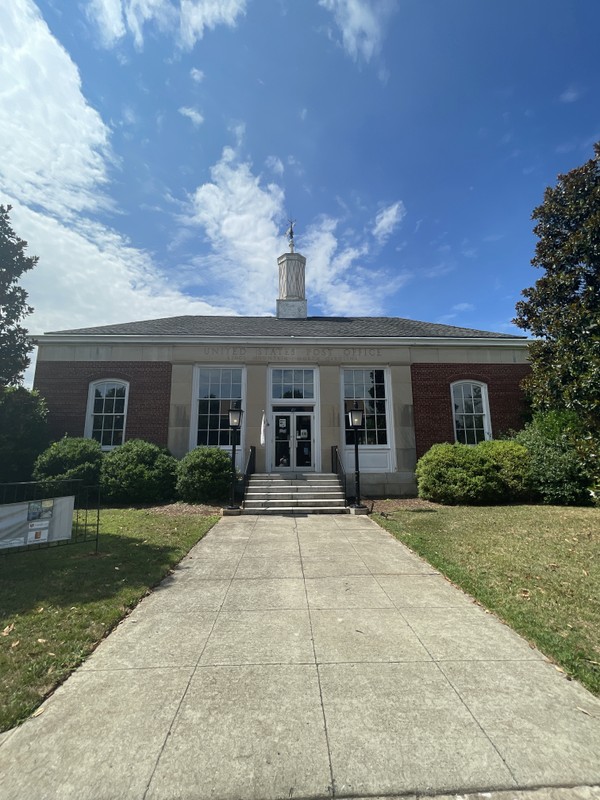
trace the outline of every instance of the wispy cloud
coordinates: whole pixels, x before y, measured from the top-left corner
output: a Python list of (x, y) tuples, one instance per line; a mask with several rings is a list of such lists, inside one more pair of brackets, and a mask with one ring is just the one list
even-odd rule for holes
[(80, 73), (62, 46), (55, 40), (32, 0), (13, 0), (2, 6), (0, 28), (0, 84), (6, 88), (0, 94), (0, 113), (2, 120), (0, 127), (0, 191), (26, 204), (33, 204), (61, 217), (68, 217), (75, 213), (94, 210), (111, 205), (105, 190), (108, 179), (108, 171), (113, 158), (109, 142), (110, 131), (96, 110), (86, 103), (82, 93)]
[(191, 121), (196, 128), (202, 125), (204, 121), (204, 118), (200, 112), (195, 109), (191, 107), (182, 107), (178, 109), (178, 110), (181, 115), (186, 117), (191, 120)]
[(342, 34), (342, 44), (347, 53), (356, 61), (370, 62), (372, 58), (380, 52), (387, 22), (397, 7), (395, 0), (319, 0), (319, 4), (333, 15), (336, 23)]
[(387, 270), (373, 268), (367, 259), (369, 251), (366, 241), (347, 246), (337, 236), (338, 220), (328, 216), (323, 216), (310, 226), (302, 242), (302, 249), (307, 258), (307, 284), (318, 307), (327, 314), (352, 315), (374, 315), (383, 313), (388, 297), (413, 278), (407, 270), (392, 274)]
[[(165, 310), (173, 314), (235, 313), (233, 307), (189, 297), (161, 272), (148, 252), (133, 246), (121, 233), (94, 219), (94, 215), (114, 206), (110, 196), (110, 173), (117, 163), (110, 146), (110, 129), (83, 96), (79, 73), (62, 46), (56, 41), (31, 0), (14, 0), (0, 8), (0, 85), (12, 87), (10, 92), (0, 92), (0, 149), (4, 156), (0, 161), (0, 190), (5, 202), (12, 205), (11, 220), (16, 230), (29, 244), (29, 253), (40, 255), (39, 265), (22, 279), (35, 313), (26, 323), (32, 333), (119, 321), (165, 316)], [(22, 59), (28, 63), (28, 69), (16, 69)], [(124, 115), (130, 123), (134, 117), (125, 107)]]
[(205, 76), (202, 70), (193, 67), (190, 71), (190, 76), (194, 82), (199, 83), (203, 81)]
[(284, 171), (284, 165), (280, 158), (273, 155), (269, 155), (266, 159), (265, 163), (268, 169), (272, 171), (275, 174), (279, 176), (283, 175)]
[(576, 86), (571, 85), (562, 92), (559, 97), (560, 102), (565, 103), (573, 103), (579, 100), (584, 93), (582, 89)]
[[(107, 48), (114, 47), (116, 43), (128, 34), (132, 35), (136, 48), (142, 48), (144, 43), (144, 27), (149, 26), (156, 27), (160, 32), (173, 36), (182, 48), (191, 50), (197, 41), (203, 38), (205, 31), (214, 29), (219, 25), (235, 26), (239, 16), (245, 13), (247, 0), (182, 0), (178, 3), (167, 0), (91, 0), (87, 9), (88, 16), (98, 29), (101, 44)], [(196, 71), (199, 77), (202, 71)], [(195, 81), (199, 78), (192, 76)]]
[(260, 178), (254, 175), (250, 163), (242, 159), (237, 148), (225, 147), (220, 159), (210, 170), (210, 181), (198, 187), (193, 194), (187, 224), (203, 228), (209, 248), (209, 254), (195, 258), (196, 265), (217, 278), (220, 291), (230, 296), (234, 306), (244, 313), (263, 314), (273, 312), (276, 295), (276, 258), (286, 248), (283, 237), (284, 207), (283, 190), (276, 183), (262, 184)]
[[(287, 248), (283, 236), (286, 220), (286, 207), (283, 189), (276, 183), (268, 183), (253, 173), (252, 164), (241, 156), (241, 146), (225, 148), (219, 161), (211, 168), (210, 181), (198, 187), (193, 195), (187, 224), (204, 230), (210, 253), (194, 260), (196, 267), (210, 276), (218, 277), (221, 292), (230, 297), (232, 305), (242, 313), (261, 314), (273, 313), (277, 294), (277, 257)], [(372, 242), (371, 231), (347, 244), (338, 232), (339, 220), (329, 216), (320, 216), (303, 231), (298, 231), (297, 247), (307, 258), (307, 295), (310, 306), (331, 314), (362, 314), (381, 313), (390, 295), (413, 277), (408, 272), (373, 268), (370, 261), (369, 247)], [(279, 163), (277, 157), (271, 157), (273, 167)]]
[(378, 213), (375, 219), (375, 223), (372, 231), (373, 235), (380, 244), (384, 244), (400, 223), (406, 214), (406, 210), (402, 201), (398, 201), (390, 205), (381, 209)]

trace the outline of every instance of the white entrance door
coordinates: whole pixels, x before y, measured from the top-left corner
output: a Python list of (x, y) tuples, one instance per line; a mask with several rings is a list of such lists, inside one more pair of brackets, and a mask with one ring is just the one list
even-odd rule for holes
[(273, 467), (275, 471), (309, 471), (314, 470), (314, 455), (313, 424), (314, 416), (312, 412), (274, 412), (274, 456)]

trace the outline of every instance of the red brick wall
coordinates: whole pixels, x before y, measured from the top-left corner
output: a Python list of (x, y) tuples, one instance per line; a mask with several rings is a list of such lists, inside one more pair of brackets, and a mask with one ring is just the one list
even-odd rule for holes
[(49, 411), (49, 425), (53, 439), (61, 438), (64, 434), (79, 437), (84, 435), (85, 419), (90, 382), (110, 378), (129, 381), (129, 394), (125, 435), (126, 439), (140, 438), (167, 447), (172, 364), (168, 362), (104, 361), (100, 362), (68, 361), (37, 361), (34, 386), (46, 400)]
[(524, 397), (519, 384), (531, 369), (527, 364), (437, 364), (413, 364), (411, 368), (417, 459), (435, 443), (455, 441), (452, 413), (450, 386), (453, 382), (461, 380), (473, 380), (487, 383), (492, 433), (495, 437), (510, 429), (522, 428), (525, 408)]

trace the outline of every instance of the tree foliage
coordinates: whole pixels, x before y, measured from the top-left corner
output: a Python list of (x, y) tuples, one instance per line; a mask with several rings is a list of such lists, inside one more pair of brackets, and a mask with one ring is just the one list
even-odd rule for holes
[(36, 391), (31, 391), (21, 386), (13, 387), (0, 386), (0, 482), (30, 481), (34, 463), (39, 454), (47, 447), (49, 440), (47, 425), (47, 410), (43, 400)]
[(30, 362), (29, 355), (32, 347), (27, 338), (27, 332), (20, 323), (24, 317), (33, 310), (27, 303), (27, 292), (17, 283), (22, 274), (35, 266), (38, 260), (36, 256), (26, 256), (27, 242), (19, 238), (12, 228), (9, 217), (11, 206), (0, 205), (0, 385), (17, 385)]
[(585, 420), (590, 430), (600, 431), (600, 142), (594, 145), (595, 156), (582, 166), (558, 177), (557, 185), (546, 189), (543, 203), (533, 211), (532, 218), (538, 222), (533, 229), (538, 238), (532, 265), (545, 271), (533, 287), (523, 290), (524, 299), (518, 303), (515, 324), (540, 338), (530, 346), (532, 373), (525, 385), (536, 410), (573, 410)]

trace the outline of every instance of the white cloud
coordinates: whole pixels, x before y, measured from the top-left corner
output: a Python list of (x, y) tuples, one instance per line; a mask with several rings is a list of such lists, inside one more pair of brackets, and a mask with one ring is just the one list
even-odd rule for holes
[(190, 71), (190, 76), (195, 83), (201, 83), (204, 79), (205, 75), (203, 71), (193, 67)]
[(302, 120), (300, 121), (305, 121), (307, 116), (308, 112), (307, 108), (302, 108), (299, 113), (299, 118)]
[(560, 102), (565, 103), (572, 103), (578, 101), (583, 94), (583, 91), (579, 88), (575, 86), (571, 85), (560, 94), (559, 98)]
[(190, 119), (195, 127), (198, 127), (202, 125), (204, 121), (204, 117), (196, 109), (189, 107), (182, 107), (178, 109), (180, 114)]
[(245, 13), (246, 7), (246, 0), (181, 0), (180, 19), (180, 32), (182, 45), (190, 50), (198, 40), (202, 39), (205, 29), (211, 30), (223, 23), (231, 27), (235, 25), (239, 16)]
[(472, 310), (475, 308), (473, 304), (466, 302), (462, 302), (452, 306), (452, 311), (460, 312)]
[(271, 170), (274, 174), (281, 176), (284, 172), (284, 167), (283, 163), (279, 157), (271, 155), (266, 158), (265, 163), (267, 168)]
[(372, 233), (380, 244), (384, 244), (405, 216), (406, 210), (402, 201), (397, 201), (389, 206), (381, 209), (376, 216)]
[(64, 49), (54, 38), (31, 0), (14, 0), (0, 4), (0, 134), (0, 191), (27, 204), (36, 204), (55, 214), (65, 217), (78, 212), (95, 210), (109, 203), (101, 188), (107, 183), (107, 161), (111, 158), (108, 129), (97, 112), (87, 104), (82, 94), (79, 72)]
[(210, 169), (211, 181), (198, 187), (192, 198), (192, 206), (188, 224), (197, 225), (203, 228), (211, 248), (211, 254), (196, 258), (194, 264), (215, 279), (220, 295), (230, 297), (233, 306), (248, 314), (264, 314), (273, 312), (277, 293), (277, 274), (276, 259), (285, 248), (282, 232), (284, 219), (284, 196), (281, 187), (272, 183), (265, 185), (252, 172), (250, 163), (241, 161), (237, 149), (225, 147), (220, 160)]
[[(29, 242), (29, 253), (41, 257), (38, 266), (22, 280), (35, 310), (26, 325), (32, 333), (178, 314), (234, 313), (232, 306), (213, 305), (186, 295), (176, 283), (158, 270), (149, 254), (132, 246), (121, 234), (91, 219), (92, 214), (111, 205), (108, 196), (108, 166), (113, 158), (109, 142), (109, 129), (83, 96), (78, 71), (61, 45), (54, 39), (31, 0), (16, 0), (0, 6), (0, 141), (0, 189), (4, 203), (12, 204), (11, 221), (19, 236)], [(122, 115), (130, 124), (136, 117), (126, 106)]]
[(172, 0), (90, 0), (87, 11), (89, 17), (96, 25), (100, 34), (101, 43), (106, 47), (112, 47), (129, 32), (132, 36), (136, 47), (141, 48), (144, 42), (144, 26), (155, 25), (160, 31), (174, 36), (183, 48), (192, 49), (196, 42), (203, 37), (205, 30), (211, 30), (221, 24), (234, 26), (239, 16), (245, 13), (247, 0), (180, 0), (179, 4)]
[(126, 31), (122, 9), (121, 0), (90, 0), (87, 10), (87, 14), (90, 19), (95, 20), (99, 30), (103, 45), (106, 47), (112, 47), (121, 38), (125, 35)]
[(310, 305), (311, 297), (325, 314), (366, 316), (381, 314), (390, 295), (407, 283), (413, 277), (406, 271), (393, 276), (388, 271), (367, 266), (368, 246), (365, 242), (350, 246), (341, 245), (336, 235), (338, 221), (325, 215), (311, 226), (302, 240), (302, 252), (307, 258), (307, 287)]
[(396, 2), (392, 0), (319, 0), (319, 4), (334, 15), (335, 21), (342, 33), (342, 44), (347, 53), (356, 61), (362, 60), (368, 63), (372, 58), (380, 52), (386, 24), (396, 7)]
[[(242, 313), (257, 314), (273, 313), (277, 294), (277, 257), (287, 248), (282, 233), (286, 225), (285, 200), (282, 188), (273, 182), (265, 184), (252, 171), (251, 164), (240, 159), (238, 148), (225, 147), (219, 161), (211, 168), (211, 181), (198, 187), (192, 199), (192, 210), (187, 223), (203, 227), (211, 249), (210, 255), (195, 259), (195, 266), (218, 284), (221, 295), (230, 297), (232, 305)], [(304, 231), (297, 230), (296, 246), (307, 258), (306, 282), (309, 311), (318, 307), (326, 313), (346, 315), (351, 314), (367, 315), (381, 313), (390, 295), (412, 277), (405, 271), (394, 275), (389, 271), (368, 266), (369, 249), (367, 239), (347, 245), (340, 241), (336, 232), (338, 220), (324, 215)]]

